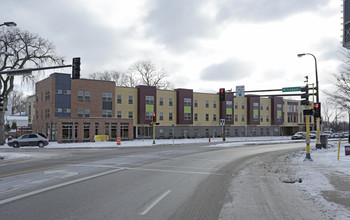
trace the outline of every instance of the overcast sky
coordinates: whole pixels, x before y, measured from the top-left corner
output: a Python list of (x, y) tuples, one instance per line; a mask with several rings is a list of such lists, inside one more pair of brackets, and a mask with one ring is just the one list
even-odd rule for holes
[(53, 42), (58, 54), (65, 57), (65, 64), (70, 64), (73, 57), (81, 57), (82, 78), (95, 71), (110, 70), (126, 71), (129, 66), (139, 60), (149, 59), (159, 66), (166, 69), (175, 88), (188, 88), (198, 92), (218, 92), (219, 88), (234, 89), (239, 85), (245, 85), (245, 90), (272, 89), (304, 85), (304, 76), (308, 75), (311, 83), (315, 81), (314, 59), (310, 56), (298, 58), (296, 54), (306, 52), (314, 54), (318, 60), (320, 88), (325, 89), (329, 87), (332, 73), (336, 73), (341, 57), (341, 45), (342, 1), (338, 0), (59, 0), (10, 0), (0, 0), (1, 6), (0, 22), (13, 21), (22, 29), (34, 33)]

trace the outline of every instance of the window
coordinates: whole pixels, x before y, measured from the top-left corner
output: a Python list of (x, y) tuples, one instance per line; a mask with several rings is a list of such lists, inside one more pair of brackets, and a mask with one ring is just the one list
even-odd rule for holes
[(57, 113), (62, 113), (62, 108), (56, 108), (55, 111)]
[(131, 111), (129, 111), (128, 116), (129, 119), (133, 119), (133, 112)]
[(122, 104), (122, 95), (117, 95), (117, 104)]
[(90, 116), (90, 109), (85, 109), (85, 118), (89, 118)]
[(86, 102), (90, 102), (90, 91), (85, 91), (85, 100)]
[(57, 94), (62, 94), (62, 90), (60, 89), (58, 89), (54, 92)]
[(129, 104), (133, 104), (133, 96), (129, 96)]
[(78, 118), (82, 118), (83, 116), (83, 109), (78, 109), (77, 115), (78, 113)]
[(263, 104), (261, 102), (260, 106), (260, 110), (263, 110)]
[(205, 107), (208, 108), (209, 108), (209, 100), (206, 100), (206, 102)]
[(169, 114), (169, 121), (172, 121), (173, 119), (173, 113), (171, 111)]
[(194, 115), (194, 120), (197, 121), (198, 121), (198, 114), (196, 112)]
[(269, 110), (269, 104), (266, 104), (266, 110)]
[(184, 106), (191, 106), (191, 99), (189, 98), (184, 98)]
[(263, 122), (263, 115), (260, 116), (261, 120), (259, 121)]
[(238, 116), (239, 115), (235, 114), (235, 122), (238, 122)]
[(83, 101), (83, 91), (78, 91), (78, 101)]
[(232, 110), (232, 101), (226, 101), (226, 108), (231, 108)]
[(217, 114), (213, 114), (213, 121), (216, 121), (217, 120), (216, 115)]
[(266, 118), (266, 122), (269, 122), (269, 115), (267, 115)]
[(64, 94), (66, 95), (70, 95), (71, 94), (71, 90), (64, 90)]
[(173, 98), (169, 98), (169, 106), (173, 106)]
[(117, 111), (117, 118), (121, 118), (122, 116), (122, 111)]
[(213, 102), (213, 108), (216, 108), (217, 106), (215, 99)]
[(163, 112), (160, 112), (159, 115), (159, 120), (162, 121), (164, 119)]
[(116, 123), (111, 123), (111, 132), (110, 139), (112, 140), (116, 140), (117, 136), (117, 132), (118, 124)]
[(73, 123), (62, 123), (62, 140), (65, 141), (72, 140), (73, 138)]
[(102, 117), (107, 118), (111, 118), (112, 116), (112, 110), (102, 110)]
[(153, 112), (146, 112), (145, 119), (148, 120), (152, 120), (153, 114)]
[(83, 133), (84, 131), (84, 135), (83, 137), (84, 141), (89, 141), (90, 139), (90, 123), (84, 123), (84, 128)]
[(95, 135), (98, 135), (99, 133), (99, 123), (96, 122), (95, 125)]
[(226, 117), (227, 122), (228, 121), (232, 121), (232, 114), (227, 114)]
[(205, 120), (208, 121), (209, 121), (209, 114), (206, 114), (205, 116)]
[(164, 102), (164, 100), (161, 96), (159, 102), (160, 107), (161, 106), (163, 106)]
[(235, 109), (238, 109), (238, 103), (236, 102), (234, 102)]
[(154, 103), (154, 96), (147, 96), (145, 97), (146, 99), (146, 104), (150, 104), (153, 105)]
[(102, 101), (108, 102), (112, 102), (112, 93), (103, 93), (102, 97)]
[(194, 100), (194, 107), (198, 107), (198, 100)]
[(71, 109), (70, 108), (66, 108), (62, 110), (65, 112), (63, 113), (70, 113), (71, 111)]
[(241, 121), (244, 122), (245, 120), (245, 118), (243, 114), (241, 117)]
[(245, 103), (243, 101), (241, 104), (241, 109), (245, 109)]
[(191, 113), (184, 113), (184, 120), (191, 120)]

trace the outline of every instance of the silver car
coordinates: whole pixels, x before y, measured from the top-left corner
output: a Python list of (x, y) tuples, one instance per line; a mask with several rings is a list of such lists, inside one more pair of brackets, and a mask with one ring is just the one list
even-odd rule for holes
[(8, 145), (13, 147), (14, 148), (18, 148), (24, 146), (37, 146), (41, 148), (42, 148), (47, 145), (48, 145), (48, 139), (38, 134), (25, 134), (19, 137), (20, 138), (10, 140), (8, 143)]

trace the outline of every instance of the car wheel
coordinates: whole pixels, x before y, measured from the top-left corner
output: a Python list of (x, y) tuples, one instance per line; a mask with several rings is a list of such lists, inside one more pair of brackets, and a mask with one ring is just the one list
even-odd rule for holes
[(13, 144), (13, 148), (19, 148), (19, 143), (18, 142), (14, 142)]
[(44, 143), (43, 142), (39, 142), (38, 144), (39, 148), (43, 148), (44, 147)]

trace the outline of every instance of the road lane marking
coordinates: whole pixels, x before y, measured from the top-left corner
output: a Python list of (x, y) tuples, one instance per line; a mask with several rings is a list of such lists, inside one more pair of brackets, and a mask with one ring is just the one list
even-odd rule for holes
[(24, 171), (13, 173), (8, 174), (0, 175), (0, 178), (12, 176), (16, 175), (25, 174), (33, 172), (45, 170), (61, 167), (68, 166), (68, 164), (61, 164), (63, 165), (59, 165), (48, 167), (47, 167), (36, 169), (25, 171)]
[[(69, 165), (71, 166), (88, 167), (92, 167), (111, 168), (121, 168), (127, 170), (131, 170), (150, 171), (162, 172), (177, 173), (192, 174), (209, 175), (231, 175), (229, 174), (221, 173), (209, 172), (191, 171), (174, 170), (164, 169), (154, 169), (150, 168), (132, 167), (124, 167), (116, 166), (92, 165), (84, 165), (78, 164), (80, 165)], [(147, 166), (149, 165), (144, 165)], [(181, 167), (184, 168), (186, 167)], [(174, 168), (176, 168), (175, 166)]]
[(0, 205), (2, 205), (11, 202), (21, 199), (38, 194), (44, 192), (56, 189), (62, 187), (80, 182), (91, 179), (99, 177), (105, 175), (117, 172), (125, 169), (121, 168), (118, 168), (120, 169), (116, 169), (105, 172), (90, 176), (74, 180), (59, 184), (47, 187), (37, 190), (19, 195), (2, 200), (0, 200)]
[(133, 170), (148, 171), (165, 172), (173, 173), (177, 173), (192, 174), (211, 175), (228, 175), (230, 174), (220, 173), (204, 172), (189, 171), (173, 170), (158, 169), (142, 168), (121, 167), (119, 168), (123, 168), (127, 170)]
[(139, 214), (141, 215), (145, 215), (155, 206), (163, 199), (172, 191), (170, 190), (169, 190), (164, 193), (154, 201), (141, 213)]

